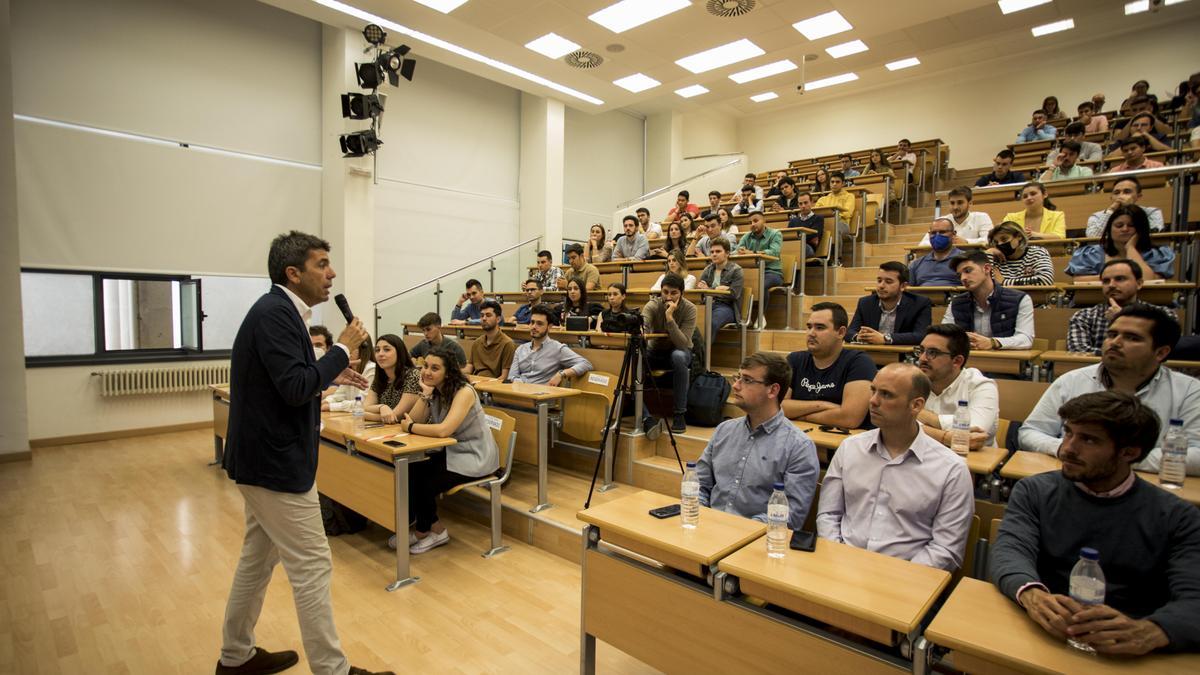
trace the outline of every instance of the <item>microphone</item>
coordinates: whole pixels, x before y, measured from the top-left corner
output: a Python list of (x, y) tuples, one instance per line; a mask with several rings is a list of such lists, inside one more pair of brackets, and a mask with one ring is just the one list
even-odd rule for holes
[(351, 323), (353, 321), (354, 317), (347, 299), (344, 294), (337, 294), (334, 298), (335, 303), (341, 312), (347, 324)]

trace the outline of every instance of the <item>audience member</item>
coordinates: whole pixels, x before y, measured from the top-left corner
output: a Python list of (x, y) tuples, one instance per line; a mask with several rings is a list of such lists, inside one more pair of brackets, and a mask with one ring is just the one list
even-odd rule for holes
[(1109, 148), (1110, 153), (1122, 147), (1124, 142), (1132, 138), (1142, 137), (1146, 139), (1148, 151), (1170, 151), (1169, 138), (1170, 128), (1149, 112), (1140, 112), (1127, 122), (1118, 126), (1118, 130), (1113, 133), (1114, 142)]
[(639, 223), (639, 229), (649, 238), (659, 238), (663, 236), (663, 231), (661, 225), (651, 221), (648, 209), (644, 207), (639, 207), (635, 212), (637, 218)]
[(845, 338), (847, 342), (856, 342), (864, 344), (915, 345), (921, 340), (931, 323), (932, 303), (928, 298), (907, 291), (909, 276), (908, 268), (901, 262), (890, 261), (881, 264), (877, 273), (875, 292), (860, 299)]
[(720, 207), (717, 212), (722, 231), (731, 237), (736, 236), (739, 232), (737, 225), (733, 221), (732, 214), (730, 210), (724, 207)]
[(975, 187), (984, 187), (995, 185), (1025, 183), (1028, 179), (1023, 173), (1010, 171), (1015, 157), (1011, 150), (1005, 149), (999, 152), (994, 159), (993, 171), (989, 174), (980, 177), (975, 183)]
[(845, 309), (840, 305), (828, 301), (814, 304), (807, 319), (807, 351), (796, 351), (788, 355), (787, 360), (792, 370), (791, 399), (783, 401), (783, 410), (789, 419), (801, 419), (815, 423), (851, 429), (869, 426), (868, 415), (869, 384), (876, 372), (876, 366), (866, 352), (844, 347), (848, 319)]
[(739, 200), (734, 206), (731, 212), (734, 215), (746, 215), (754, 211), (762, 211), (762, 204), (761, 200), (755, 198), (755, 192), (753, 186), (744, 186), (741, 190)]
[(718, 296), (713, 298), (712, 314), (709, 318), (713, 337), (724, 324), (738, 322), (744, 281), (744, 275), (741, 267), (728, 260), (730, 246), (725, 238), (716, 238), (709, 241), (709, 254), (712, 261), (704, 268), (696, 288), (729, 291), (729, 296)]
[(733, 237), (722, 231), (720, 224), (720, 217), (716, 214), (710, 213), (706, 216), (705, 225), (705, 234), (691, 242), (686, 252), (686, 256), (710, 256), (710, 251), (709, 247), (712, 241), (718, 238), (725, 240), (729, 244), (728, 248), (732, 248), (736, 245)]
[(414, 346), (411, 352), (412, 358), (417, 359), (422, 358), (435, 347), (444, 344), (449, 345), (449, 348), (455, 350), (461, 362), (466, 362), (466, 358), (461, 346), (453, 339), (444, 335), (441, 329), (442, 325), (440, 316), (434, 312), (430, 312), (423, 315), (418, 321), (418, 326), (422, 331), (424, 338)]
[(449, 534), (437, 515), (437, 496), (453, 487), (493, 474), (499, 467), (499, 452), (478, 395), (461, 371), (462, 364), (451, 350), (435, 349), (428, 356), (422, 370), (421, 383), (422, 394), (410, 414), (405, 415), (400, 427), (407, 433), (438, 438), (453, 438), (455, 442), (442, 450), (425, 453), (426, 461), (414, 462), (409, 467), (410, 508), (414, 523), (409, 542), (410, 554), (420, 554), (449, 542)]
[(788, 179), (787, 172), (783, 170), (779, 170), (773, 175), (772, 184), (768, 191), (764, 195), (764, 199), (774, 196), (782, 195), (781, 184), (784, 179)]
[(1123, 162), (1111, 166), (1107, 173), (1117, 173), (1142, 169), (1162, 168), (1164, 164), (1162, 162), (1144, 157), (1151, 147), (1149, 137), (1142, 135), (1130, 137), (1119, 143), (1120, 150)]
[(849, 223), (853, 221), (855, 215), (856, 203), (855, 195), (844, 189), (844, 177), (838, 172), (832, 172), (829, 177), (830, 185), (829, 192), (817, 200), (815, 207), (834, 207), (838, 213), (837, 231), (839, 245), (838, 252), (839, 257), (847, 250), (852, 242), (849, 232)]
[(1060, 108), (1057, 97), (1053, 96), (1048, 96), (1043, 100), (1042, 109), (1046, 116), (1048, 121), (1067, 120), (1066, 116)]
[(661, 224), (668, 224), (675, 221), (681, 213), (685, 212), (690, 213), (693, 217), (699, 215), (699, 207), (690, 202), (690, 194), (688, 190), (683, 190), (678, 193), (676, 203), (668, 212), (666, 217)]
[(543, 292), (536, 279), (531, 279), (526, 280), (523, 284), (523, 291), (526, 299), (526, 303), (517, 308), (514, 314), (509, 320), (511, 323), (523, 325), (528, 324), (530, 320), (532, 309), (542, 302), (542, 296)]
[(993, 262), (986, 252), (978, 251), (957, 256), (951, 260), (950, 267), (959, 274), (961, 285), (968, 291), (952, 298), (941, 323), (955, 324), (967, 331), (972, 350), (1019, 350), (1032, 348), (1034, 333), (1033, 303), (1026, 293), (995, 284), (992, 277)]
[(1174, 276), (1175, 254), (1170, 245), (1156, 246), (1152, 243), (1148, 216), (1142, 208), (1136, 205), (1120, 205), (1111, 213), (1101, 234), (1099, 243), (1080, 246), (1073, 252), (1065, 272), (1075, 277), (1077, 282), (1097, 280), (1105, 261), (1116, 258), (1128, 259), (1140, 268), (1142, 278), (1147, 280), (1168, 279)]
[(764, 279), (766, 288), (783, 285), (782, 270), (782, 265), (779, 259), (782, 245), (782, 236), (779, 230), (766, 227), (766, 221), (761, 211), (751, 211), (750, 216), (750, 231), (742, 236), (738, 245), (738, 254), (761, 253), (776, 258), (765, 263)]
[(567, 319), (571, 317), (584, 317), (588, 319), (589, 330), (593, 326), (602, 309), (598, 304), (588, 301), (586, 289), (581, 286), (577, 280), (572, 279), (568, 284), (564, 299), (559, 308), (559, 325), (568, 326)]
[(1024, 210), (1006, 214), (1002, 220), (1012, 222), (1024, 228), (1026, 235), (1031, 239), (1055, 238), (1060, 239), (1066, 236), (1065, 214), (1057, 208), (1047, 196), (1045, 187), (1041, 182), (1032, 181), (1025, 184), (1021, 190), (1021, 199), (1025, 206)]
[(638, 231), (638, 222), (635, 216), (625, 216), (623, 222), (624, 236), (617, 240), (613, 249), (611, 259), (615, 261), (632, 260), (645, 260), (649, 254), (649, 244), (646, 236)]
[(563, 379), (580, 376), (592, 370), (593, 366), (588, 360), (561, 343), (548, 336), (550, 320), (554, 310), (544, 304), (533, 309), (530, 327), (530, 341), (518, 346), (514, 355), (509, 379), (514, 382), (526, 382), (556, 386), (560, 385)]
[(1076, 141), (1068, 140), (1062, 142), (1056, 152), (1050, 168), (1043, 172), (1039, 179), (1044, 182), (1093, 176), (1093, 170), (1089, 167), (1083, 166), (1077, 163), (1080, 158), (1081, 144)]
[(1114, 138), (1119, 140), (1125, 138), (1130, 132), (1133, 121), (1139, 116), (1145, 114), (1151, 115), (1151, 125), (1155, 134), (1163, 141), (1172, 128), (1160, 118), (1156, 99), (1152, 96), (1136, 96), (1129, 99), (1130, 107), (1120, 113), (1128, 119), (1118, 120), (1114, 126)]
[[(1081, 395), (1062, 404), (1056, 411), (1067, 431), (1055, 451), (1062, 464), (1061, 470), (1028, 477), (1015, 483), (991, 555), (991, 576), (998, 589), (1025, 610), (1031, 619), (1059, 642), (1069, 638), (1093, 647), (1098, 654), (1130, 657), (1157, 651), (1200, 651), (1200, 535), (1200, 510), (1137, 476), (1131, 468), (1146, 459), (1163, 425), (1150, 408), (1126, 393), (1106, 391)], [(1085, 605), (1070, 596), (1071, 573), (1084, 546), (1098, 551), (1105, 578), (1105, 596), (1102, 604)], [(1122, 667), (1137, 668), (1133, 661), (1118, 661)]]
[(1086, 101), (1077, 105), (1077, 122), (1084, 125), (1084, 134), (1103, 133), (1108, 131), (1108, 120), (1106, 116), (1102, 114), (1100, 110), (1096, 110), (1092, 101)]
[(1138, 204), (1143, 195), (1140, 181), (1133, 175), (1116, 180), (1111, 189), (1112, 204), (1104, 210), (1096, 212), (1089, 217), (1085, 236), (1090, 238), (1099, 237), (1105, 228), (1111, 214), (1118, 206), (1134, 204), (1141, 206), (1148, 218), (1150, 229), (1154, 232), (1161, 232), (1164, 228), (1163, 212), (1157, 207)]
[(689, 239), (684, 223), (691, 223), (690, 215), (684, 214), (681, 218), (667, 227), (666, 236), (663, 246), (652, 249), (650, 257), (663, 259), (667, 258), (675, 251), (679, 251), (685, 255), (694, 239)]
[(715, 215), (720, 206), (720, 201), (722, 197), (722, 192), (715, 190), (713, 190), (708, 193), (709, 206), (708, 210), (701, 214), (701, 218), (707, 219), (708, 215)]
[(1105, 95), (1100, 91), (1092, 96), (1093, 109), (1097, 115), (1105, 112), (1106, 99)]
[[(537, 269), (530, 277), (535, 279), (544, 290), (557, 290), (559, 287), (559, 281), (562, 275), (562, 269), (557, 266), (553, 265), (553, 258), (551, 253), (547, 250), (543, 250), (538, 252), (537, 261)], [(582, 247), (580, 247), (581, 260), (586, 260), (582, 258)]]
[(623, 283), (613, 282), (608, 285), (606, 296), (607, 305), (600, 314), (599, 325), (600, 330), (607, 331), (604, 326), (611, 326), (617, 315), (628, 314), (633, 311), (626, 305), (627, 295), (627, 288)]
[(810, 192), (802, 192), (796, 195), (797, 212), (789, 218), (788, 227), (801, 227), (811, 229), (815, 233), (806, 235), (805, 239), (806, 247), (806, 257), (812, 256), (820, 244), (822, 234), (824, 230), (823, 216), (813, 211), (812, 198)]
[[(941, 217), (949, 219), (953, 229), (953, 243), (958, 245), (965, 244), (981, 244), (986, 242), (988, 234), (993, 227), (993, 223), (990, 216), (984, 212), (970, 210), (973, 203), (973, 194), (970, 188), (962, 185), (949, 190), (948, 199), (950, 213)], [(930, 245), (931, 234), (927, 233), (920, 242), (921, 246)]]
[(774, 483), (783, 483), (788, 502), (788, 528), (794, 531), (802, 530), (811, 507), (819, 473), (819, 467), (815, 444), (783, 415), (780, 406), (787, 393), (791, 373), (786, 361), (777, 355), (759, 351), (743, 359), (733, 383), (733, 403), (747, 414), (723, 422), (715, 429), (697, 464), (701, 505), (764, 522)]
[(1082, 122), (1071, 122), (1064, 130), (1064, 137), (1061, 142), (1051, 149), (1046, 158), (1047, 166), (1052, 167), (1060, 166), (1056, 161), (1059, 155), (1062, 143), (1071, 141), (1079, 143), (1080, 148), (1077, 161), (1084, 162), (1099, 161), (1103, 159), (1104, 153), (1103, 149), (1099, 144), (1085, 140), (1086, 128)]
[(852, 155), (847, 154), (843, 154), (839, 156), (840, 164), (840, 171), (846, 180), (860, 175), (860, 172), (854, 167)]
[(573, 280), (579, 282), (582, 288), (590, 290), (600, 289), (600, 277), (599, 272), (595, 266), (587, 262), (583, 254), (583, 247), (576, 242), (567, 247), (567, 256), (570, 269), (566, 274), (557, 279), (558, 289), (566, 289), (569, 282)]
[(484, 295), (481, 282), (476, 279), (469, 279), (465, 285), (465, 291), (460, 297), (454, 307), (451, 318), (451, 324), (478, 323), (481, 306), (486, 299)]
[[(690, 377), (692, 334), (696, 326), (697, 312), (695, 305), (683, 297), (684, 281), (679, 275), (671, 273), (666, 275), (661, 284), (661, 294), (652, 297), (641, 310), (645, 332), (655, 334), (667, 334), (667, 338), (651, 338), (647, 340), (647, 361), (650, 369), (666, 369), (671, 371), (671, 377), (674, 407), (671, 428), (673, 432), (682, 432), (686, 430), (685, 416)], [(645, 410), (644, 424), (648, 431), (653, 419), (647, 406)]]
[(1109, 325), (1113, 317), (1125, 307), (1136, 304), (1154, 307), (1178, 320), (1173, 309), (1151, 305), (1140, 300), (1137, 296), (1143, 285), (1143, 273), (1140, 265), (1126, 258), (1112, 258), (1104, 261), (1099, 277), (1105, 298), (1105, 302), (1081, 309), (1073, 315), (1069, 321), (1067, 340), (1067, 348), (1069, 352), (1100, 355)]
[(612, 259), (613, 251), (613, 243), (606, 238), (605, 228), (600, 224), (593, 224), (590, 229), (588, 240), (583, 244), (585, 260), (590, 263), (599, 263), (608, 262)]
[(1005, 221), (991, 230), (988, 237), (986, 252), (991, 256), (993, 263), (993, 278), (1005, 286), (1021, 286), (1054, 285), (1054, 268), (1048, 250), (1041, 246), (1030, 244), (1024, 230), (1016, 223)]
[(875, 375), (870, 387), (870, 418), (876, 428), (844, 439), (831, 460), (822, 482), (816, 521), (818, 533), (822, 538), (953, 572), (962, 565), (975, 506), (971, 475), (965, 463), (955, 453), (926, 434), (917, 420), (930, 392), (930, 380), (913, 365), (895, 363), (884, 367)]
[(775, 195), (777, 201), (770, 205), (770, 211), (791, 211), (798, 208), (798, 197), (796, 193), (795, 184), (790, 178), (785, 178), (779, 185), (779, 190)]
[(516, 346), (513, 340), (499, 328), (502, 310), (500, 304), (493, 300), (485, 302), (481, 312), (482, 335), (472, 342), (469, 360), (466, 364), (465, 374), (507, 380)]
[(745, 187), (750, 187), (754, 193), (754, 200), (760, 203), (763, 199), (763, 191), (761, 187), (756, 184), (757, 177), (755, 173), (745, 173), (743, 180), (743, 185), (739, 187), (739, 191), (744, 190)]
[(650, 289), (653, 292), (658, 292), (666, 277), (671, 274), (678, 275), (684, 284), (684, 290), (691, 290), (695, 288), (697, 283), (696, 277), (688, 272), (686, 258), (683, 251), (677, 249), (667, 258), (665, 271), (655, 282)]
[(891, 155), (887, 157), (888, 162), (894, 167), (902, 165), (907, 180), (911, 183), (911, 175), (917, 162), (916, 154), (911, 149), (911, 142), (907, 139), (901, 139), (897, 145), (897, 151)]
[(925, 427), (926, 433), (948, 447), (952, 446), (954, 417), (960, 401), (967, 401), (970, 415), (969, 450), (995, 446), (999, 417), (999, 397), (997, 384), (977, 369), (965, 367), (970, 353), (970, 340), (965, 330), (954, 324), (937, 324), (929, 327), (919, 346), (915, 347), (916, 364), (931, 381), (931, 392), (918, 419)]
[(1149, 93), (1149, 83), (1145, 80), (1138, 80), (1132, 85), (1130, 94), (1120, 105), (1119, 110), (1122, 115), (1127, 115), (1133, 112), (1137, 112), (1135, 106), (1139, 104), (1151, 101), (1157, 102), (1157, 96)]
[(954, 246), (955, 230), (952, 219), (948, 217), (939, 217), (932, 222), (926, 237), (932, 250), (912, 263), (909, 268), (911, 286), (957, 286), (959, 282), (958, 274), (951, 268), (950, 263), (957, 256), (962, 255), (963, 251)]
[[(1200, 475), (1200, 381), (1166, 367), (1163, 363), (1180, 338), (1180, 326), (1173, 318), (1151, 306), (1131, 304), (1116, 313), (1106, 332), (1100, 363), (1066, 372), (1055, 379), (1019, 429), (1020, 449), (1052, 455), (1056, 453), (1063, 439), (1063, 423), (1057, 412), (1064, 403), (1083, 394), (1108, 390), (1134, 395), (1157, 414), (1162, 423), (1176, 418), (1182, 420), (1188, 437), (1187, 475)], [(1163, 424), (1152, 452), (1134, 467), (1139, 470), (1158, 471), (1161, 459), (1161, 447), (1167, 431), (1167, 424)]]
[(334, 338), (328, 328), (323, 325), (311, 325), (309, 329), (310, 340), (315, 351), (318, 350), (320, 355), (324, 355), (334, 343)]
[(899, 200), (901, 196), (903, 187), (900, 181), (898, 181), (888, 159), (881, 150), (877, 149), (870, 150), (868, 162), (864, 167), (861, 175), (883, 175), (892, 179), (889, 200)]
[(374, 380), (376, 366), (374, 358), (374, 348), (369, 338), (359, 345), (355, 359), (358, 364), (350, 366), (366, 380), (366, 386), (361, 388), (349, 383), (334, 386), (324, 394), (321, 406), (321, 411), (346, 412), (352, 411), (354, 403), (357, 397), (362, 397), (365, 406), (367, 394)]
[(819, 167), (812, 177), (813, 184), (810, 190), (815, 193), (824, 193), (830, 190), (830, 183), (829, 172), (823, 167)]
[(1041, 109), (1033, 111), (1031, 123), (1016, 135), (1016, 143), (1023, 143), (1036, 141), (1053, 140), (1057, 134), (1057, 129), (1052, 125), (1048, 123), (1046, 112)]
[[(420, 393), (420, 368), (415, 366), (401, 337), (386, 333), (375, 342), (375, 358), (377, 365), (372, 383), (363, 401), (365, 419), (372, 421), (381, 421), (386, 424), (393, 424), (400, 420), (415, 404)], [(452, 352), (458, 344), (444, 343), (434, 348)]]
[(697, 219), (690, 214), (684, 213), (677, 220), (685, 242), (697, 229)]

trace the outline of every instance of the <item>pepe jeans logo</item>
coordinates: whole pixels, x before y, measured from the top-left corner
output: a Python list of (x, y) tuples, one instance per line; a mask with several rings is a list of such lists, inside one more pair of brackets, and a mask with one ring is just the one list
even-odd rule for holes
[(799, 384), (808, 391), (814, 394), (818, 394), (827, 389), (831, 389), (835, 387), (836, 383), (822, 383), (820, 382), (810, 383), (807, 378), (802, 378)]

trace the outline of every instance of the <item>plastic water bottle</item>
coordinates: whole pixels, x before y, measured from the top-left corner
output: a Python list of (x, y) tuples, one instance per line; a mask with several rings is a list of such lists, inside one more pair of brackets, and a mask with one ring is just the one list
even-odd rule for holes
[(773, 487), (773, 492), (767, 504), (767, 546), (768, 556), (774, 558), (784, 558), (787, 549), (789, 533), (788, 528), (789, 506), (783, 482), (774, 482)]
[(696, 470), (696, 462), (688, 462), (681, 483), (681, 516), (682, 526), (687, 529), (695, 529), (698, 524), (700, 509), (699, 497), (700, 493), (700, 486)]
[(951, 449), (960, 456), (967, 456), (969, 452), (970, 442), (970, 415), (968, 407), (968, 401), (959, 399), (957, 408), (954, 415), (951, 442)]
[(1170, 419), (1169, 426), (1161, 451), (1162, 452), (1159, 477), (1161, 486), (1170, 489), (1181, 489), (1184, 484), (1186, 473), (1188, 442), (1181, 419)]
[[(1069, 583), (1069, 593), (1071, 598), (1082, 605), (1104, 604), (1106, 594), (1105, 577), (1098, 562), (1099, 556), (1098, 550), (1084, 546), (1080, 551), (1080, 558), (1071, 571)], [(1073, 647), (1082, 651), (1094, 653), (1094, 648), (1084, 643), (1069, 638), (1068, 643)]]
[(356, 396), (352, 406), (353, 428), (355, 432), (362, 432), (365, 428), (365, 415), (362, 396)]

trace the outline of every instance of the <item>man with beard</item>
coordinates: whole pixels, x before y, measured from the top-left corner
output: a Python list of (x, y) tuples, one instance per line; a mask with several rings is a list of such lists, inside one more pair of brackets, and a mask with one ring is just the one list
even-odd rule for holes
[[(1020, 449), (1054, 455), (1058, 450), (1064, 431), (1058, 412), (1063, 403), (1083, 394), (1109, 390), (1131, 394), (1148, 406), (1165, 422), (1174, 419), (1182, 420), (1188, 437), (1187, 474), (1200, 476), (1200, 381), (1172, 370), (1162, 364), (1180, 337), (1180, 326), (1174, 319), (1152, 306), (1132, 304), (1116, 314), (1108, 327), (1103, 345), (1101, 363), (1071, 371), (1056, 378), (1019, 429)], [(1157, 442), (1149, 454), (1134, 467), (1139, 470), (1158, 471), (1161, 458), (1161, 448), (1168, 426), (1164, 423)]]
[(1034, 325), (1032, 300), (1026, 293), (996, 284), (992, 276), (992, 261), (988, 255), (980, 250), (953, 258), (949, 265), (959, 276), (962, 285), (967, 292), (952, 298), (941, 323), (953, 323), (967, 331), (973, 350), (1027, 350), (1033, 345)]
[(870, 382), (876, 372), (876, 365), (864, 351), (845, 349), (843, 343), (847, 330), (848, 318), (844, 308), (836, 303), (824, 302), (813, 306), (806, 323), (807, 333), (807, 351), (796, 351), (788, 355), (787, 360), (792, 370), (792, 398), (783, 402), (782, 408), (788, 418), (851, 429), (865, 427), (870, 423), (867, 416)]
[[(1200, 526), (1200, 511), (1181, 499), (1138, 478), (1131, 467), (1145, 461), (1159, 434), (1160, 423), (1151, 408), (1126, 392), (1102, 391), (1079, 395), (1056, 409), (1066, 431), (1056, 451), (1063, 468), (1022, 479), (1014, 486), (992, 553), (992, 578), (998, 589), (1022, 607), (1033, 621), (1058, 640), (1072, 639), (1091, 646), (1100, 654), (1134, 656), (1156, 651), (1200, 651)], [(1083, 546), (1098, 550), (1105, 575), (1106, 596), (1103, 604), (1085, 605), (1070, 597), (1070, 575)]]
[(939, 217), (932, 222), (926, 237), (932, 251), (914, 261), (909, 267), (911, 286), (958, 286), (959, 277), (950, 266), (950, 262), (964, 253), (955, 246), (956, 230), (952, 219), (948, 217)]
[(1106, 332), (1113, 317), (1125, 307), (1135, 304), (1143, 304), (1161, 310), (1177, 320), (1174, 309), (1144, 304), (1137, 296), (1143, 285), (1143, 273), (1141, 266), (1126, 258), (1112, 258), (1104, 263), (1100, 275), (1105, 302), (1078, 311), (1070, 318), (1066, 349), (1070, 352), (1100, 355)]
[(932, 303), (928, 298), (907, 291), (909, 277), (908, 268), (901, 262), (889, 261), (880, 265), (876, 281), (876, 292), (860, 298), (851, 324), (846, 335), (846, 341), (867, 344), (885, 344), (908, 345), (917, 344), (931, 323)]
[(1003, 149), (994, 157), (994, 167), (992, 172), (979, 178), (975, 183), (975, 187), (986, 187), (994, 185), (1011, 184), (1021, 184), (1027, 182), (1027, 177), (1023, 173), (1010, 171), (1016, 155), (1009, 149)]
[[(987, 242), (987, 236), (993, 225), (993, 221), (987, 213), (971, 210), (973, 194), (969, 187), (962, 186), (953, 188), (949, 193), (948, 200), (951, 214), (940, 217), (949, 221), (953, 230), (953, 244), (981, 244)], [(930, 245), (931, 233), (927, 233), (920, 242), (921, 246)]]
[(543, 304), (532, 309), (529, 327), (530, 341), (522, 344), (515, 349), (509, 374), (511, 381), (559, 386), (564, 379), (580, 376), (592, 370), (593, 366), (588, 360), (558, 341), (548, 337), (551, 316), (555, 313), (551, 308)]
[(965, 400), (969, 402), (970, 421), (969, 450), (975, 450), (996, 445), (995, 435), (999, 416), (999, 397), (997, 384), (977, 369), (965, 367), (970, 353), (970, 343), (966, 331), (953, 324), (938, 324), (929, 327), (920, 345), (915, 348), (916, 364), (931, 381), (931, 392), (918, 419), (925, 427), (925, 433), (950, 448), (952, 440), (953, 420), (959, 401)]
[(493, 300), (488, 300), (483, 303), (480, 315), (480, 323), (484, 333), (472, 343), (469, 361), (464, 369), (464, 373), (504, 380), (508, 378), (509, 371), (516, 348), (514, 341), (499, 329), (502, 310), (500, 304)]

